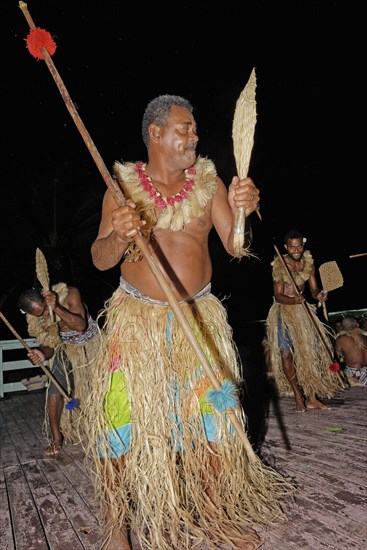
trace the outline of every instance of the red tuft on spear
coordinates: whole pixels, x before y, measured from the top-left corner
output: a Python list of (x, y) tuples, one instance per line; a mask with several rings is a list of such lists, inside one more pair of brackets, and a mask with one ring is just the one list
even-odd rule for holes
[(49, 32), (43, 29), (35, 27), (30, 32), (26, 39), (27, 48), (30, 53), (34, 57), (39, 60), (44, 60), (43, 49), (46, 49), (51, 56), (55, 53), (56, 49), (56, 44), (52, 38)]

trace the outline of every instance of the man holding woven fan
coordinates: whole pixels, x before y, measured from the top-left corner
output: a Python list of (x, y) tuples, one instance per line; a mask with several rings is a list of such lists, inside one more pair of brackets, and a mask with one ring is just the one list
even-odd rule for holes
[(269, 311), (266, 323), (267, 338), (270, 351), (270, 361), (277, 388), (280, 396), (287, 396), (290, 391), (294, 394), (297, 412), (301, 413), (311, 409), (326, 410), (332, 408), (318, 398), (330, 398), (344, 388), (341, 378), (333, 367), (333, 345), (331, 341), (332, 334), (318, 318), (315, 312), (315, 307), (307, 303), (304, 294), (307, 282), (313, 299), (325, 304), (328, 293), (319, 289), (316, 278), (314, 262), (310, 251), (304, 249), (305, 239), (300, 231), (293, 229), (285, 234), (283, 241), (286, 252), (284, 256), (278, 255), (272, 263), (274, 302)]
[[(211, 292), (212, 266), (208, 248), (208, 236), (214, 226), (228, 254), (239, 258), (249, 253), (248, 249), (236, 251), (234, 245), (234, 222), (237, 209), (244, 208), (247, 217), (257, 208), (260, 193), (250, 178), (233, 177), (228, 189), (218, 176), (213, 161), (196, 155), (198, 136), (191, 103), (181, 96), (163, 95), (152, 100), (145, 109), (142, 125), (142, 135), (148, 151), (148, 162), (115, 164), (114, 173), (124, 193), (126, 204), (118, 207), (110, 189), (105, 192), (98, 236), (92, 246), (93, 263), (99, 270), (107, 270), (121, 263), (120, 285), (105, 305), (105, 347), (98, 370), (102, 377), (88, 404), (92, 432), (90, 451), (99, 450), (94, 453), (98, 492), (107, 504), (107, 548), (130, 549), (128, 528), (131, 524), (143, 549), (188, 550), (200, 541), (228, 544), (233, 548), (252, 550), (259, 546), (261, 540), (251, 526), (285, 519), (278, 500), (293, 491), (290, 483), (255, 457), (249, 458), (224, 413), (229, 407), (244, 430), (245, 421), (236, 390), (240, 383), (241, 367), (224, 306)], [(212, 384), (190, 345), (176, 314), (151, 267), (152, 258), (169, 282), (169, 288), (189, 322), (195, 335), (223, 388), (235, 388), (235, 398), (228, 407), (223, 390), (216, 392), (224, 402), (214, 401)], [(149, 243), (149, 255), (144, 254), (135, 238), (141, 232)]]

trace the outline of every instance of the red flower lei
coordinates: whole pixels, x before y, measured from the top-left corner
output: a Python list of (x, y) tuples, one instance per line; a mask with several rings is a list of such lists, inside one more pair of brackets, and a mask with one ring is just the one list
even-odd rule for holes
[(164, 197), (162, 195), (152, 184), (151, 178), (145, 173), (146, 164), (142, 162), (137, 162), (135, 170), (140, 180), (140, 182), (144, 190), (148, 192), (154, 203), (157, 208), (164, 209), (169, 205), (172, 206), (176, 203), (182, 202), (186, 198), (193, 187), (195, 182), (192, 178), (188, 178), (188, 175), (195, 175), (196, 171), (194, 167), (191, 167), (185, 170), (186, 176), (186, 181), (181, 191), (172, 196)]

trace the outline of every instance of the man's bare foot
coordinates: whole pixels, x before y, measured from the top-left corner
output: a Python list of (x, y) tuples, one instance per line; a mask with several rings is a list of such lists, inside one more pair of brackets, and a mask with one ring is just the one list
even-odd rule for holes
[(114, 528), (110, 540), (104, 544), (101, 548), (101, 550), (131, 550), (128, 533), (127, 532), (127, 528), (122, 529)]
[(304, 399), (297, 399), (296, 397), (296, 412), (301, 413), (305, 412), (305, 406), (303, 400)]
[(45, 456), (50, 457), (55, 457), (60, 454), (62, 450), (63, 442), (59, 443), (53, 443), (48, 447), (45, 449), (44, 454)]
[(306, 403), (306, 408), (310, 410), (315, 409), (330, 410), (332, 407), (330, 405), (323, 403), (317, 399), (313, 399), (312, 401), (308, 400)]

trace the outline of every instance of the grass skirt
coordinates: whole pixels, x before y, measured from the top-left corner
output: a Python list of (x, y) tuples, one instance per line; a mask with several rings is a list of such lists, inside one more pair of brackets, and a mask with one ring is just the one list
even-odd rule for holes
[[(334, 353), (332, 339), (332, 334), (328, 327), (319, 320), (315, 312), (315, 306), (307, 305), (312, 316), (313, 322), (302, 304), (294, 305), (287, 305), (274, 303), (269, 311), (266, 323), (267, 337), (271, 355), (270, 360), (277, 389), (280, 396), (293, 395), (291, 387), (283, 371), (278, 341), (278, 330), (279, 322), (288, 331), (293, 347), (293, 357), (298, 383), (307, 397), (314, 392), (318, 397), (331, 398), (338, 392), (344, 389), (343, 383), (338, 373), (329, 369)], [(323, 341), (314, 325), (315, 324), (323, 337)], [(326, 347), (323, 343), (325, 340)]]
[[(114, 528), (129, 524), (135, 532), (144, 550), (184, 550), (193, 548), (193, 540), (206, 541), (214, 547), (229, 527), (238, 531), (253, 524), (266, 524), (286, 519), (279, 499), (294, 492), (294, 486), (282, 476), (261, 462), (257, 456), (249, 456), (225, 413), (217, 413), (204, 397), (210, 385), (195, 353), (169, 306), (148, 304), (128, 296), (119, 288), (114, 293), (102, 313), (105, 317), (105, 338), (97, 364), (99, 380), (84, 410), (89, 437), (86, 453), (95, 477), (96, 494), (102, 498), (102, 513), (108, 539)], [(231, 380), (237, 385), (241, 384), (239, 355), (232, 338), (232, 330), (228, 323), (226, 310), (217, 298), (210, 294), (191, 303), (181, 306), (195, 336), (219, 380)], [(110, 432), (116, 424), (116, 416), (107, 398), (113, 377), (118, 370), (124, 374), (121, 390), (128, 392), (131, 440), (128, 452), (116, 458), (100, 458), (114, 455), (110, 445)], [(215, 445), (209, 445), (202, 417), (210, 413), (215, 425)], [(237, 406), (234, 414), (245, 432), (245, 420), (242, 408)]]
[[(72, 410), (68, 410), (64, 407), (62, 411), (60, 422), (60, 430), (63, 435), (65, 443), (77, 444), (85, 437), (85, 430), (84, 417), (82, 410), (95, 385), (95, 381), (96, 371), (95, 364), (100, 348), (102, 335), (98, 334), (83, 345), (72, 345), (60, 344), (55, 351), (61, 359), (67, 384), (66, 393), (78, 400), (78, 407)], [(46, 394), (44, 433), (51, 440), (47, 403), (48, 397), (48, 388)], [(71, 386), (68, 374), (68, 368), (70, 371), (70, 364), (72, 369), (74, 381), (74, 390)], [(49, 365), (52, 373), (52, 358)], [(65, 362), (70, 361), (69, 366)], [(66, 357), (66, 361), (62, 359)]]

